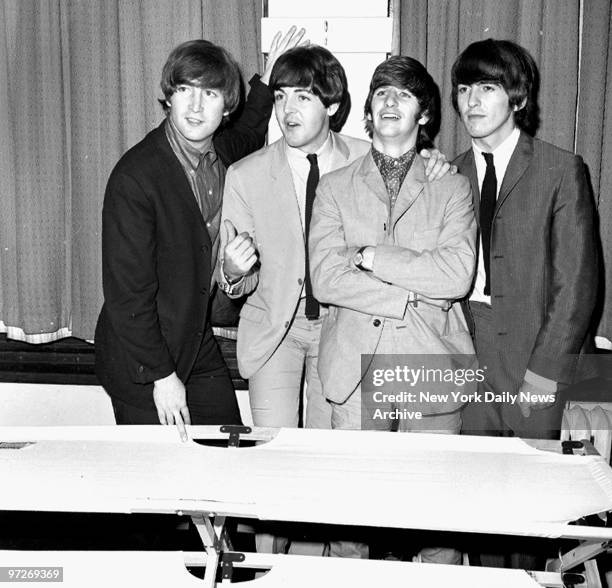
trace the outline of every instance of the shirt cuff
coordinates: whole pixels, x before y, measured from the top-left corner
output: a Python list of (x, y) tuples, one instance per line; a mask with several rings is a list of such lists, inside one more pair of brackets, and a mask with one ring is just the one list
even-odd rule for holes
[(543, 390), (551, 392), (557, 392), (557, 382), (555, 381), (539, 375), (532, 371), (527, 369), (524, 377), (525, 381), (534, 386)]
[(233, 294), (236, 289), (242, 284), (245, 278), (245, 275), (242, 275), (238, 280), (231, 282), (230, 281), (224, 270), (224, 259), (221, 260), (220, 269), (221, 278), (219, 281), (219, 286), (228, 296)]
[(595, 339), (595, 344), (597, 348), (607, 350), (612, 350), (612, 341), (609, 339), (605, 337), (601, 336), (596, 336)]

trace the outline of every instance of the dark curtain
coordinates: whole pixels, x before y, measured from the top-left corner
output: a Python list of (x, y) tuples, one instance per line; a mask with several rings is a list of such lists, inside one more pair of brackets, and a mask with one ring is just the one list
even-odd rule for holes
[(510, 39), (522, 45), (529, 50), (538, 63), (541, 79), (539, 103), (541, 119), (538, 137), (583, 156), (589, 169), (598, 206), (606, 290), (601, 293), (602, 313), (598, 333), (612, 340), (612, 215), (612, 170), (609, 164), (612, 159), (612, 46), (610, 40), (612, 9), (609, 0), (393, 0), (392, 5), (395, 18), (394, 41), (395, 52), (416, 57), (426, 66), (440, 87), (442, 98), (442, 116), (441, 131), (436, 141), (438, 147), (451, 157), (462, 152), (470, 146), (469, 139), (450, 103), (450, 75), (452, 64), (459, 53), (470, 43), (487, 38)]

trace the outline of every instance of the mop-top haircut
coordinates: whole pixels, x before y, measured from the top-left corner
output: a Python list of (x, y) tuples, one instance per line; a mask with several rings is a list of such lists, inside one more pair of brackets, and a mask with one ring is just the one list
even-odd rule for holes
[(229, 114), (235, 111), (240, 102), (241, 92), (241, 77), (239, 67), (229, 52), (223, 48), (206, 40), (199, 39), (185, 42), (174, 49), (170, 54), (163, 68), (160, 85), (165, 98), (161, 103), (165, 110), (169, 109), (167, 102), (181, 84), (193, 85), (203, 88), (217, 89), (223, 95), (225, 108)]
[(386, 86), (392, 86), (405, 89), (412, 93), (417, 100), (420, 107), (420, 112), (418, 116), (427, 115), (428, 121), (423, 125), (419, 125), (419, 136), (416, 143), (419, 149), (431, 146), (440, 126), (440, 93), (437, 85), (425, 67), (416, 59), (406, 56), (393, 56), (377, 66), (371, 80), (369, 92), (364, 105), (365, 128), (368, 135), (372, 138), (373, 126), (371, 118), (371, 106), (374, 93), (379, 88)]
[(272, 70), (269, 85), (273, 92), (284, 87), (306, 88), (319, 98), (326, 109), (333, 104), (338, 104), (338, 108), (335, 114), (330, 117), (330, 129), (338, 133), (345, 123), (350, 111), (351, 103), (345, 71), (343, 67), (332, 53), (323, 47), (314, 45), (296, 47), (287, 51), (278, 58)]
[(457, 93), (459, 85), (469, 85), (481, 82), (491, 82), (501, 85), (509, 97), (510, 106), (517, 109), (514, 113), (514, 119), (517, 127), (534, 136), (539, 124), (539, 109), (537, 99), (539, 87), (539, 75), (536, 63), (527, 50), (512, 41), (488, 39), (470, 44), (459, 56), (453, 65), (451, 73), (452, 85), (451, 99), (454, 108), (458, 113)]

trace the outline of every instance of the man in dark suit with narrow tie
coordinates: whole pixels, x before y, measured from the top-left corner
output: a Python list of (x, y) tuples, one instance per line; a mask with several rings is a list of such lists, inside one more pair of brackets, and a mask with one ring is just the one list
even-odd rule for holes
[(587, 333), (595, 303), (597, 279), (597, 268), (593, 202), (581, 157), (533, 137), (537, 124), (538, 73), (534, 60), (525, 49), (511, 42), (488, 39), (471, 44), (457, 59), (452, 68), (452, 102), (472, 140), (472, 147), (455, 160), (459, 171), (470, 178), (480, 233), (477, 272), (469, 299), (464, 307), (468, 320), (472, 325), (479, 362), (487, 373), (482, 392), (517, 395), (497, 398), (495, 402), (487, 402), (485, 397), (467, 406), (464, 412), (464, 431), (480, 434), (510, 434), (534, 438), (552, 438), (559, 432), (563, 407), (558, 391), (575, 380), (578, 357), (588, 343)]

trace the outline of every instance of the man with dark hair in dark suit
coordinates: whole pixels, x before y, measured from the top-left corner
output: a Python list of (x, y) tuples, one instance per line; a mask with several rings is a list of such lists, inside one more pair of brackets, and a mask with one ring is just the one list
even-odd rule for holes
[(513, 42), (488, 39), (471, 44), (457, 59), (452, 68), (452, 102), (472, 139), (472, 148), (456, 159), (459, 171), (471, 179), (475, 211), (480, 231), (480, 246), (476, 278), (466, 308), (469, 321), (474, 325), (475, 345), (480, 365), (486, 367), (485, 389), (498, 394), (507, 393), (519, 395), (514, 401), (472, 403), (463, 411), (464, 431), (494, 433), (504, 432), (532, 438), (549, 438), (559, 434), (563, 405), (557, 393), (560, 388), (574, 381), (578, 356), (587, 341), (587, 333), (595, 303), (597, 280), (597, 268), (593, 202), (581, 157), (533, 137), (538, 123), (538, 71), (534, 60), (526, 50)]
[(205, 40), (188, 41), (173, 49), (163, 69), (161, 83), (166, 120), (123, 156), (109, 177), (103, 207), (103, 280), (105, 301), (96, 328), (96, 373), (112, 401), (118, 424), (176, 424), (185, 440), (185, 424), (237, 424), (241, 422), (237, 403), (229, 374), (212, 333), (208, 309), (219, 238), (221, 202), (226, 167), (263, 145), (272, 106), (272, 94), (266, 85), (274, 61), (283, 50), (299, 42), (304, 32), (292, 28), (282, 40), (275, 36), (264, 77), (254, 76), (243, 112), (237, 121), (223, 124), (238, 107), (240, 91), (240, 70), (228, 51)]
[[(538, 123), (537, 95), (538, 73), (534, 60), (525, 49), (512, 42), (489, 39), (470, 44), (456, 60), (452, 69), (452, 102), (472, 139), (472, 148), (456, 159), (459, 171), (470, 178), (480, 236), (477, 274), (464, 310), (473, 330), (477, 359), (487, 375), (480, 392), (499, 395), (498, 402), (477, 401), (464, 407), (463, 431), (475, 434), (514, 435), (530, 438), (558, 438), (564, 405), (558, 391), (575, 380), (579, 355), (589, 343), (588, 330), (596, 301), (597, 267), (593, 201), (581, 157), (533, 137)], [(518, 550), (532, 550), (531, 554), (517, 553), (511, 542), (491, 550), (507, 553), (505, 565), (524, 568), (540, 567), (534, 552), (541, 548), (523, 541)], [(499, 555), (481, 556), (485, 565), (500, 565)]]

